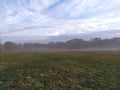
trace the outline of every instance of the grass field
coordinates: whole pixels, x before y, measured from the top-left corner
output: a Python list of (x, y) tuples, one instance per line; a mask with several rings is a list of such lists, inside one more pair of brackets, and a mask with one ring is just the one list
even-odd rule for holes
[(120, 53), (118, 52), (85, 52), (71, 51), (73, 52), (67, 51), (55, 51), (57, 52), (49, 51), (46, 51), (42, 52), (1, 52), (0, 55), (0, 90), (120, 90)]

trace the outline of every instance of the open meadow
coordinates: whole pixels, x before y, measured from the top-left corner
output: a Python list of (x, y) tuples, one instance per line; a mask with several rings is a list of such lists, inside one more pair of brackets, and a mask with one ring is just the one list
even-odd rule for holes
[(120, 90), (120, 52), (93, 52), (67, 51), (45, 51), (41, 52), (1, 52), (0, 55), (0, 90)]

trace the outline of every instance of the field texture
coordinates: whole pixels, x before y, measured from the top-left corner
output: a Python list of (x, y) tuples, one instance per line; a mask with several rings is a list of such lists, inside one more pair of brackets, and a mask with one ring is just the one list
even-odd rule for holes
[(120, 53), (118, 52), (89, 52), (65, 51), (67, 52), (59, 51), (54, 52), (50, 51), (46, 51), (46, 52), (3, 52), (0, 53), (0, 90), (120, 90)]

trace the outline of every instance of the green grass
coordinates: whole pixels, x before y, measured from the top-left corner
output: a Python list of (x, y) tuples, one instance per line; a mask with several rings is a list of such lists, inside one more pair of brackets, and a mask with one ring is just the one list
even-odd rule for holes
[(63, 51), (57, 52), (59, 51), (54, 52), (50, 51), (45, 51), (47, 52), (1, 52), (0, 55), (0, 90), (120, 90), (120, 53), (118, 52), (76, 52), (78, 51), (70, 52), (66, 51), (62, 52)]

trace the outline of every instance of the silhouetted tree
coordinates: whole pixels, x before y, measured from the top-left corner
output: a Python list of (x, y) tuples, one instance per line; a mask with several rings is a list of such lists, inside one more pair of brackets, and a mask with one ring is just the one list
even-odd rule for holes
[(4, 49), (7, 50), (16, 50), (17, 49), (17, 45), (15, 43), (11, 42), (6, 42), (4, 45)]
[(99, 42), (103, 40), (100, 38), (96, 38), (98, 37), (91, 39), (90, 42)]
[(2, 45), (0, 43), (0, 52), (2, 49)]

